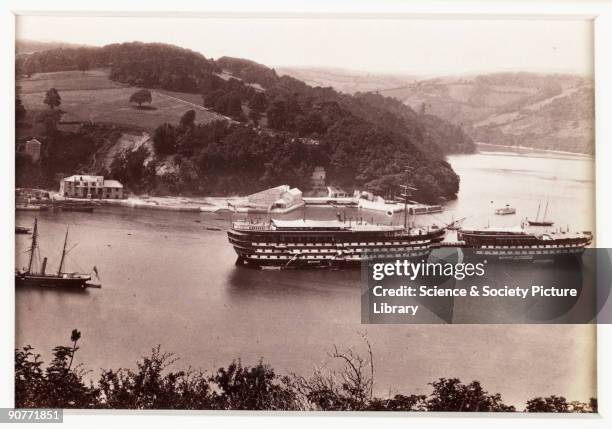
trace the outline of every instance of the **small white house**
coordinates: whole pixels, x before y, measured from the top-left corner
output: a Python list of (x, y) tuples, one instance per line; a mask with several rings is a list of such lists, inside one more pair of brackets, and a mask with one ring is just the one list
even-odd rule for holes
[(327, 197), (332, 198), (345, 198), (349, 196), (346, 191), (338, 187), (334, 186), (327, 186)]

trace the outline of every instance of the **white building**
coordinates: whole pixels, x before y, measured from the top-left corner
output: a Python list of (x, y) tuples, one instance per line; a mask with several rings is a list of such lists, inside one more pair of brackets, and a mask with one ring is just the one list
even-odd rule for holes
[(283, 185), (272, 188), (250, 195), (247, 198), (249, 205), (266, 210), (274, 208), (288, 208), (303, 203), (302, 196), (302, 192), (297, 188), (291, 188), (287, 185)]
[(347, 192), (340, 188), (335, 186), (327, 186), (327, 196), (331, 198), (345, 198), (349, 196)]
[(115, 180), (104, 180), (104, 176), (82, 175), (75, 175), (65, 178), (60, 181), (60, 194), (65, 197), (74, 198), (105, 199), (120, 199), (124, 198), (123, 189), (123, 185), (119, 182)]

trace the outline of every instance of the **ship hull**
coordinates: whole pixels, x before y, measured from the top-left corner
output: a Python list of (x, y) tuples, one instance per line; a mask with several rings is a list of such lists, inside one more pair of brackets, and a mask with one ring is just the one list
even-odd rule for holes
[(554, 261), (574, 258), (578, 258), (584, 253), (585, 247), (566, 247), (549, 249), (537, 248), (529, 248), (524, 247), (510, 248), (480, 247), (478, 248), (462, 248), (462, 252), (467, 259), (510, 261), (520, 262), (523, 261)]
[(231, 229), (228, 233), (228, 238), (238, 256), (236, 265), (258, 268), (265, 267), (298, 268), (349, 267), (357, 267), (364, 261), (376, 259), (427, 259), (431, 251), (431, 245), (442, 240), (445, 231), (441, 230), (420, 236), (402, 237), (381, 236), (374, 234), (357, 235), (353, 233), (305, 232), (267, 232), (239, 231)]
[(26, 275), (21, 275), (17, 274), (15, 277), (16, 286), (31, 286), (67, 288), (84, 288), (87, 286), (87, 282), (92, 278), (88, 277), (66, 277), (48, 276)]
[(464, 244), (462, 251), (467, 258), (514, 261), (559, 260), (580, 257), (587, 246), (591, 244), (592, 238), (590, 234), (577, 235), (572, 237), (560, 235), (552, 239), (550, 235), (545, 239), (533, 234), (510, 234), (501, 232), (493, 233), (486, 231), (458, 231), (458, 237)]

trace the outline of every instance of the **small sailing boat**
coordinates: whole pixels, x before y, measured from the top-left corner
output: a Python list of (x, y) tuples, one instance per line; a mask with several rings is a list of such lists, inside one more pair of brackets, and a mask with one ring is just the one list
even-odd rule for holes
[[(64, 267), (65, 258), (67, 254), (66, 248), (68, 239), (68, 229), (67, 229), (61, 256), (59, 267), (56, 273), (46, 273), (47, 258), (44, 257), (40, 271), (37, 271), (35, 261), (38, 249), (38, 235), (37, 218), (35, 218), (32, 236), (32, 243), (29, 251), (30, 255), (27, 269), (16, 270), (15, 275), (16, 286), (39, 286), (62, 287), (78, 288), (93, 287), (99, 287), (101, 286), (88, 283), (91, 279), (91, 275), (79, 273), (66, 273), (62, 271)], [(97, 276), (97, 269), (95, 266), (93, 269)]]
[(31, 229), (26, 227), (20, 226), (15, 226), (15, 233), (18, 234), (29, 234), (31, 231)]
[(541, 201), (538, 205), (538, 208), (536, 216), (536, 219), (532, 221), (532, 220), (527, 219), (527, 223), (531, 226), (551, 226), (555, 223), (554, 222), (546, 220), (546, 216), (548, 211), (549, 203), (547, 200), (544, 212), (541, 220), (539, 219), (541, 207)]

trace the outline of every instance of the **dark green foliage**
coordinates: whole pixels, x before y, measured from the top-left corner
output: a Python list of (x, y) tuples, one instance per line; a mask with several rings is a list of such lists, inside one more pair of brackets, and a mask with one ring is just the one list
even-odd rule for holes
[(271, 367), (260, 360), (255, 367), (242, 366), (241, 361), (234, 361), (226, 368), (221, 368), (209, 380), (218, 387), (218, 392), (213, 393), (214, 409), (233, 410), (290, 410), (295, 409), (294, 393), (288, 386), (289, 381), (286, 377), (280, 380)]
[(50, 88), (46, 93), (45, 95), (44, 102), (46, 104), (52, 109), (61, 105), (61, 98), (58, 92), (55, 88)]
[(24, 119), (26, 114), (26, 110), (19, 96), (15, 96), (15, 121), (18, 122)]
[(194, 126), (195, 122), (196, 113), (195, 110), (188, 110), (188, 111), (184, 113), (180, 120), (179, 124), (181, 128), (190, 128)]
[(277, 81), (278, 77), (275, 71), (265, 66), (249, 60), (229, 57), (221, 57), (216, 62), (217, 65), (223, 69), (229, 71), (234, 75), (241, 78), (244, 81), (248, 83), (256, 83), (266, 88), (273, 86)]
[(144, 103), (151, 103), (152, 101), (152, 96), (150, 91), (146, 89), (141, 89), (130, 96), (129, 102), (138, 104), (139, 108)]
[(270, 106), (267, 110), (266, 113), (268, 120), (268, 127), (279, 130), (291, 130), (293, 126), (286, 102), (281, 100), (275, 100)]
[(77, 59), (77, 66), (80, 71), (86, 71), (90, 69), (90, 60), (85, 52), (79, 57)]
[(99, 406), (99, 390), (91, 386), (87, 386), (83, 381), (84, 372), (79, 366), (72, 367), (75, 354), (78, 350), (77, 343), (80, 338), (80, 332), (73, 330), (71, 338), (72, 346), (58, 346), (53, 349), (53, 358), (49, 365), (43, 370), (40, 355), (33, 354), (31, 346), (27, 346), (20, 350), (15, 350), (15, 399), (16, 407), (21, 408), (43, 407), (48, 408), (91, 408)]
[(176, 134), (177, 130), (171, 125), (166, 123), (158, 127), (155, 131), (153, 137), (153, 141), (154, 147), (158, 155), (167, 155), (172, 154), (176, 152)]
[(221, 94), (215, 101), (213, 106), (214, 110), (224, 115), (228, 116), (237, 120), (244, 120), (244, 116), (242, 108), (242, 103), (240, 95), (238, 92), (230, 92)]
[(490, 412), (515, 411), (514, 407), (503, 404), (500, 393), (492, 395), (483, 389), (478, 380), (466, 385), (462, 383), (456, 378), (448, 379), (442, 378), (429, 384), (433, 387), (433, 391), (427, 402), (427, 409), (431, 411), (479, 412)]
[[(249, 367), (237, 360), (207, 376), (201, 371), (172, 369), (179, 359), (172, 353), (162, 352), (160, 346), (153, 348), (151, 354), (138, 361), (135, 369), (102, 369), (96, 384), (85, 385), (83, 378), (85, 374), (80, 365), (74, 366), (74, 359), (82, 333), (74, 329), (71, 334), (71, 346), (58, 346), (53, 349), (53, 359), (46, 367), (30, 346), (15, 350), (15, 407), (20, 408), (35, 408), (39, 407), (66, 408), (228, 410), (414, 411), (515, 412), (515, 408), (503, 403), (500, 394), (488, 394), (476, 380), (466, 385), (455, 378), (441, 378), (431, 383), (433, 390), (430, 395), (398, 394), (384, 399), (373, 395), (374, 371), (372, 351), (368, 343), (368, 360), (349, 350), (341, 353), (336, 347), (330, 357), (334, 360), (323, 369), (316, 369), (310, 378), (296, 375), (279, 376), (274, 369), (260, 360), (255, 366)], [(569, 403), (563, 398), (554, 395), (546, 398), (538, 397), (527, 401), (526, 412), (597, 412), (597, 400), (592, 397), (588, 404), (575, 401)], [(333, 370), (333, 362), (341, 364)]]
[(154, 183), (155, 177), (155, 172), (151, 170), (151, 165), (144, 166), (145, 161), (150, 155), (149, 151), (144, 145), (133, 151), (125, 152), (114, 159), (110, 166), (109, 176), (117, 180), (124, 184), (129, 184), (131, 189), (135, 191), (145, 190)]
[(41, 127), (41, 133), (43, 137), (54, 139), (58, 134), (58, 125), (63, 113), (60, 109), (56, 110), (46, 110), (40, 111), (37, 115), (35, 119), (36, 124)]
[(197, 92), (211, 72), (217, 70), (217, 66), (200, 54), (192, 51), (174, 46), (158, 43), (144, 43), (134, 42), (128, 43), (108, 45), (102, 48), (101, 57), (107, 57), (112, 64), (110, 77), (114, 80), (136, 86), (155, 88), (163, 88), (175, 91)]
[(145, 357), (137, 363), (137, 372), (128, 369), (110, 370), (103, 370), (99, 382), (100, 390), (104, 398), (100, 405), (104, 408), (117, 409), (208, 409), (212, 408), (209, 383), (202, 373), (179, 371), (175, 372), (166, 370), (178, 360), (170, 353), (162, 353), (159, 346), (152, 350), (151, 356)]
[(33, 53), (19, 58), (16, 62), (17, 73), (29, 76), (34, 73), (82, 69), (86, 61), (89, 68), (98, 67), (111, 67), (111, 79), (136, 86), (154, 88), (165, 88), (171, 90), (197, 92), (212, 71), (219, 70), (217, 65), (200, 54), (189, 50), (166, 44), (133, 42), (107, 45), (101, 48), (93, 47), (70, 49), (62, 48)]
[(543, 398), (544, 397), (537, 397), (530, 400), (527, 403), (525, 411), (528, 412), (537, 412), (558, 413), (569, 412), (569, 405), (565, 397), (553, 395), (552, 396)]
[(265, 112), (268, 106), (268, 101), (265, 93), (261, 92), (256, 92), (249, 101), (248, 106), (251, 109), (261, 113)]
[(369, 404), (367, 411), (427, 411), (426, 399), (426, 395), (408, 395), (397, 394), (393, 398), (387, 399), (374, 398)]

